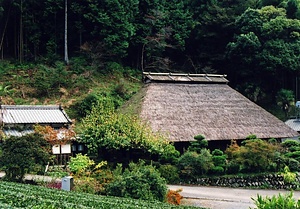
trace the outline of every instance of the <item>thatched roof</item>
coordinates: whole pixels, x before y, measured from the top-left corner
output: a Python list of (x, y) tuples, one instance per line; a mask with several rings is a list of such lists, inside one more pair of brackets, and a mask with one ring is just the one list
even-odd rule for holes
[[(193, 82), (181, 79), (187, 75), (181, 74), (171, 82), (168, 75), (151, 75), (151, 78), (145, 73), (144, 80), (149, 82), (144, 87), (145, 94), (141, 106), (140, 117), (149, 123), (153, 130), (167, 133), (171, 141), (192, 141), (195, 135), (203, 134), (207, 140), (221, 140), (244, 139), (251, 134), (255, 134), (259, 138), (288, 138), (298, 136), (298, 133), (292, 129), (283, 122), (227, 85), (227, 80), (222, 76), (208, 76), (208, 82), (195, 82), (194, 77), (199, 78), (202, 76), (192, 76)], [(214, 78), (222, 79), (224, 82), (212, 82)], [(163, 82), (161, 76), (165, 76), (167, 82)], [(173, 73), (172, 78), (177, 77)]]

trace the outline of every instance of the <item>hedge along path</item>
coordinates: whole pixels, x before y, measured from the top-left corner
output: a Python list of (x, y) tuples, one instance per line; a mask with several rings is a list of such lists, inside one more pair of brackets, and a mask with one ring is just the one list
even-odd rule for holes
[(85, 193), (71, 192), (32, 185), (15, 183), (11, 182), (0, 181), (0, 208), (3, 209), (27, 208), (34, 209), (89, 209), (93, 208), (102, 209), (112, 209), (116, 208), (125, 209), (171, 209), (175, 208), (194, 209), (200, 207), (184, 206), (177, 206), (159, 202), (148, 202), (146, 201), (133, 199), (116, 197), (95, 195)]

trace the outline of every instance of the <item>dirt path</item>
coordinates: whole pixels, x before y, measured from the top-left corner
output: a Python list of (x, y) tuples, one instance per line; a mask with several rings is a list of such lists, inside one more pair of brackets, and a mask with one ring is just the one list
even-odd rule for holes
[[(256, 198), (258, 194), (264, 197), (269, 196), (270, 197), (274, 195), (278, 195), (279, 193), (284, 194), (290, 193), (290, 191), (282, 190), (270, 190), (248, 189), (233, 188), (213, 187), (207, 187), (187, 186), (173, 185), (169, 185), (169, 189), (175, 190), (181, 188), (182, 192), (179, 193), (185, 198), (182, 200), (182, 204), (186, 204), (191, 205), (212, 209), (244, 209), (255, 208), (254, 202), (251, 198)], [(293, 191), (293, 197), (298, 200), (300, 197), (300, 191)]]

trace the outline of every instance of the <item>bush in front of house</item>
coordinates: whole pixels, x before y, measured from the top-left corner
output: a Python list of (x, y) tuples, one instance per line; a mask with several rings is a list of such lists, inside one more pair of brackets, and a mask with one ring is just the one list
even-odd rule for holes
[(298, 160), (291, 158), (289, 160), (288, 158), (287, 166), (289, 167), (290, 171), (295, 172), (299, 172), (300, 170), (300, 162)]
[(136, 199), (151, 200), (155, 200), (164, 201), (166, 196), (167, 192), (166, 180), (162, 177), (160, 175), (159, 171), (155, 169), (155, 167), (151, 165), (147, 165), (142, 161), (136, 164), (134, 163), (130, 163), (128, 168), (125, 169), (123, 173), (122, 169), (122, 165), (119, 164), (114, 172), (114, 176), (112, 181), (107, 185), (106, 190), (106, 194), (108, 195), (122, 197), (128, 197)]
[(212, 151), (212, 160), (214, 164), (214, 166), (211, 170), (212, 173), (217, 175), (221, 175), (225, 173), (226, 165), (227, 164), (226, 160), (226, 156), (223, 151), (220, 150), (220, 149), (216, 149)]
[(0, 166), (6, 172), (5, 178), (10, 181), (22, 181), (26, 173), (35, 172), (37, 168), (44, 169), (44, 166), (49, 162), (50, 158), (51, 146), (41, 135), (37, 134), (30, 134), (20, 137), (12, 137), (5, 139), (2, 145), (2, 151), (0, 157)]
[(168, 184), (175, 184), (179, 182), (180, 180), (179, 176), (178, 169), (175, 165), (167, 164), (163, 164), (165, 165), (160, 165), (158, 168), (158, 170), (163, 178), (165, 178)]
[(274, 171), (274, 169), (277, 165), (275, 164), (277, 156), (276, 152), (280, 149), (279, 145), (265, 141), (257, 138), (251, 139), (244, 141), (241, 146), (240, 146), (233, 142), (225, 151), (228, 157), (227, 159), (229, 162), (232, 161), (240, 165), (241, 172), (246, 173), (254, 173), (261, 172)]
[(201, 149), (200, 153), (189, 151), (185, 152), (178, 160), (177, 166), (179, 170), (180, 179), (185, 180), (185, 181), (192, 180), (200, 176), (206, 175), (210, 170), (214, 167), (212, 159), (212, 155), (208, 149)]

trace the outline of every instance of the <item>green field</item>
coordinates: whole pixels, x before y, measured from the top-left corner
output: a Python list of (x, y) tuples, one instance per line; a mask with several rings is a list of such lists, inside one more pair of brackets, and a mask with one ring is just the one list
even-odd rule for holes
[(0, 208), (3, 209), (28, 208), (33, 209), (84, 209), (90, 208), (105, 209), (107, 208), (110, 209), (138, 209), (140, 208), (149, 209), (153, 208), (158, 209), (181, 208), (195, 208), (197, 207), (185, 206), (176, 206), (165, 203), (157, 202), (150, 202), (139, 200), (134, 199), (124, 198), (105, 196), (93, 195), (85, 193), (71, 192), (61, 190), (45, 188), (45, 187), (1, 181), (0, 182)]

